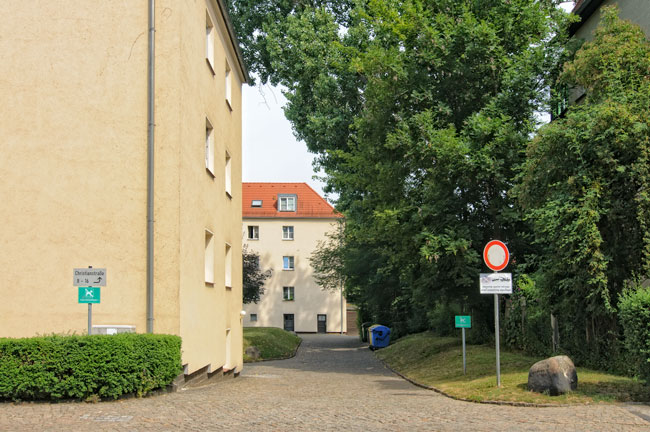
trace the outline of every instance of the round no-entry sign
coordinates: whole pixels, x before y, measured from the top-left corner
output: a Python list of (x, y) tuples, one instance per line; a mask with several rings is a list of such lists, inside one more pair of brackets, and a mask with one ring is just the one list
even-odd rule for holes
[(484, 261), (489, 268), (495, 271), (503, 270), (508, 265), (509, 259), (509, 252), (505, 244), (498, 240), (490, 240), (485, 247), (483, 253)]

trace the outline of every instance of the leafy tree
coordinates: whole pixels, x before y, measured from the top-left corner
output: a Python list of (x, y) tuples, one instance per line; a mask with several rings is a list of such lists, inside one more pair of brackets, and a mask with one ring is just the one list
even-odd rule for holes
[(585, 44), (565, 67), (560, 81), (571, 86), (579, 86), (586, 91), (584, 102), (570, 106), (565, 116), (542, 128), (529, 147), (517, 193), (529, 219), (534, 224), (538, 269), (537, 284), (552, 312), (559, 315), (564, 331), (564, 348), (585, 358), (601, 362), (604, 353), (616, 343), (617, 330), (615, 308), (621, 291), (650, 275), (650, 167), (649, 163), (650, 149), (650, 46), (639, 27), (618, 19), (616, 8), (603, 8), (601, 23), (596, 31), (594, 40)]
[(242, 251), (243, 267), (243, 304), (258, 303), (265, 290), (264, 286), (265, 280), (271, 276), (271, 270), (262, 271), (260, 267), (260, 259), (259, 254), (253, 251), (249, 251), (245, 245)]
[(323, 241), (318, 241), (317, 246), (310, 258), (310, 263), (314, 271), (314, 277), (317, 282), (323, 289), (331, 291), (336, 291), (342, 288), (345, 278), (343, 253), (344, 254), (343, 242), (344, 228), (344, 222), (339, 220), (335, 229), (326, 235), (327, 240)]
[(328, 190), (339, 193), (337, 209), (345, 213), (346, 222), (342, 257), (348, 295), (375, 320), (393, 326), (398, 333), (430, 327), (437, 304), (456, 303), (489, 321), (490, 300), (480, 296), (476, 285), (482, 266), (480, 258), (483, 245), (494, 236), (506, 241), (519, 262), (529, 251), (525, 235), (530, 232), (509, 193), (524, 157), (525, 145), (536, 126), (534, 112), (539, 110), (550, 67), (562, 40), (551, 35), (560, 34), (567, 21), (554, 0), (389, 0), (295, 3), (279, 12), (272, 7), (283, 2), (264, 2), (264, 13), (246, 1), (230, 1), (237, 31), (255, 35), (253, 43), (244, 37), (245, 51), (261, 53), (254, 61), (261, 78), (283, 86), (289, 102), (285, 110), (297, 137), (304, 140), (327, 175)]

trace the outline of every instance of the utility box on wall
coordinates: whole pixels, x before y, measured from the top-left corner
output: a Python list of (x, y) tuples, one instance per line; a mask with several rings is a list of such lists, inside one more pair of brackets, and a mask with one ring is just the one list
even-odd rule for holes
[(112, 335), (122, 333), (135, 333), (135, 326), (129, 325), (92, 325), (92, 335)]

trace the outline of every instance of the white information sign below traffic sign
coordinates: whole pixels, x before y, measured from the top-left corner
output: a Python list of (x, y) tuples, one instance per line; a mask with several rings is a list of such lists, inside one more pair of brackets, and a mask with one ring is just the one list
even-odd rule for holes
[(94, 287), (102, 287), (106, 286), (106, 268), (74, 268), (73, 275), (73, 286)]
[(480, 273), (480, 294), (512, 294), (512, 277), (511, 273)]

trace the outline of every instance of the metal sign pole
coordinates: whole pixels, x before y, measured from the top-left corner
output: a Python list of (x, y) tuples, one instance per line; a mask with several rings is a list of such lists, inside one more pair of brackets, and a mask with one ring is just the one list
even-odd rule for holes
[(465, 328), (462, 328), (462, 339), (463, 359), (463, 373), (465, 376), (466, 372), (466, 352), (465, 333)]
[(500, 352), (499, 329), (499, 298), (498, 294), (494, 294), (494, 299), (495, 321), (495, 329), (496, 351), (496, 363), (497, 383), (498, 388), (501, 386), (500, 371)]
[[(88, 303), (88, 335), (90, 336), (92, 332), (92, 303)], [(88, 266), (89, 269), (92, 269), (92, 266)]]

